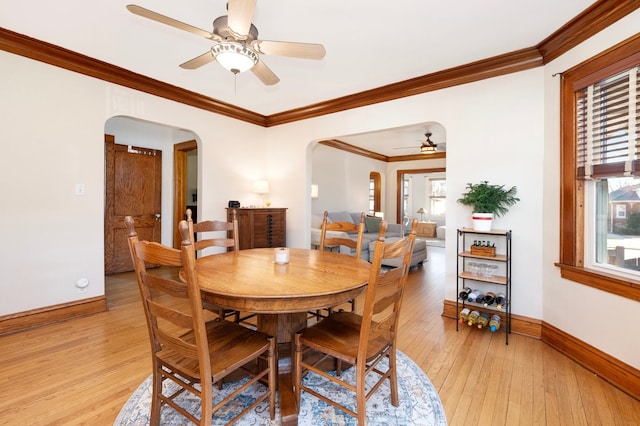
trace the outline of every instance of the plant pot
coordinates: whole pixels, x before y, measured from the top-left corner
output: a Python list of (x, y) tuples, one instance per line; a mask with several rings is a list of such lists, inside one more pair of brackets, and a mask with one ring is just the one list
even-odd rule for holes
[(491, 231), (492, 227), (493, 213), (473, 213), (472, 216), (473, 225), (473, 229), (477, 231)]

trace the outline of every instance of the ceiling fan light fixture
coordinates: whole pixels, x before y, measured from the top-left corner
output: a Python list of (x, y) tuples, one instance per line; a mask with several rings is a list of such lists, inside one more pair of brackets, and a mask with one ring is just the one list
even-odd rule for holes
[(437, 147), (435, 146), (424, 145), (420, 147), (420, 152), (425, 154), (429, 154), (436, 153), (437, 151)]
[(255, 66), (259, 59), (258, 54), (252, 49), (241, 43), (235, 42), (224, 42), (214, 45), (211, 49), (212, 53), (221, 66), (235, 74), (247, 71)]

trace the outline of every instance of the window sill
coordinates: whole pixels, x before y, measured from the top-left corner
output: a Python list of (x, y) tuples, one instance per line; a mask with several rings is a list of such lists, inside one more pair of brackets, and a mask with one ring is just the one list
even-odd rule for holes
[(558, 263), (554, 264), (561, 269), (561, 277), (575, 282), (596, 288), (600, 290), (633, 300), (640, 301), (640, 282), (636, 281), (631, 281), (622, 279), (613, 275), (568, 265)]

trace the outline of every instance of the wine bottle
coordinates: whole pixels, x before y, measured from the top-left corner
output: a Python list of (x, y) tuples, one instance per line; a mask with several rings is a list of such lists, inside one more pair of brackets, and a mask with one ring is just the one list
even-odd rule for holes
[(495, 302), (497, 306), (497, 309), (500, 310), (506, 305), (506, 298), (504, 293), (498, 293), (495, 298)]
[(473, 326), (477, 321), (480, 315), (480, 313), (476, 310), (474, 310), (470, 312), (467, 319), (467, 323), (469, 326)]
[(460, 311), (458, 321), (461, 324), (468, 321), (468, 317), (470, 312), (469, 308), (465, 308)]
[(490, 317), (488, 313), (483, 312), (479, 317), (477, 320), (477, 328), (480, 329), (481, 329), (487, 326), (490, 320)]
[(470, 302), (475, 303), (481, 303), (483, 299), (484, 295), (480, 290), (476, 289), (469, 293), (467, 300)]
[(477, 290), (472, 290), (467, 297), (467, 300), (470, 302), (474, 302), (480, 295), (480, 290), (475, 289)]
[(489, 323), (490, 331), (493, 332), (497, 331), (500, 328), (501, 318), (499, 315), (494, 315), (496, 314), (492, 315), (491, 319)]
[(486, 307), (494, 304), (496, 299), (496, 294), (492, 292), (487, 292), (484, 296), (483, 303), (484, 301), (484, 306)]
[(468, 287), (465, 287), (459, 294), (459, 299), (463, 301), (467, 299), (469, 295), (472, 291), (472, 289)]

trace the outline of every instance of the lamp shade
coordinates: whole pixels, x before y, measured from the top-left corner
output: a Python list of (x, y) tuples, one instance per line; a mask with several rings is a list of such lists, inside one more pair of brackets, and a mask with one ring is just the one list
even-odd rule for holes
[(264, 180), (258, 180), (254, 182), (254, 186), (253, 186), (255, 194), (266, 194), (270, 192), (269, 189), (269, 185), (268, 181)]
[(424, 208), (421, 207), (417, 212), (417, 213), (422, 214), (426, 213), (424, 209)]

